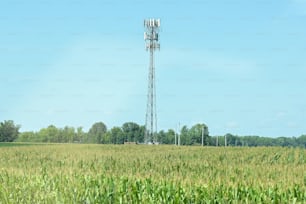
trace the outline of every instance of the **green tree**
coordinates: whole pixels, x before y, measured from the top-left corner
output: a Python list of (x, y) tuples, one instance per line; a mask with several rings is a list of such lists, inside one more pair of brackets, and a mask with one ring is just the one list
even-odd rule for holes
[(57, 129), (54, 125), (50, 125), (46, 128), (43, 128), (37, 133), (38, 135), (36, 142), (47, 142), (56, 143), (61, 141), (62, 140), (60, 132), (58, 128)]
[(207, 125), (203, 124), (196, 124), (189, 130), (190, 144), (190, 145), (197, 144), (201, 144), (202, 142), (202, 133), (203, 135), (203, 141), (204, 145), (208, 145), (209, 143), (209, 134)]
[(107, 131), (107, 129), (106, 125), (102, 122), (98, 122), (94, 124), (93, 124), (88, 133), (88, 135), (87, 142), (92, 143), (103, 143), (103, 137), (104, 135)]
[(84, 142), (84, 141), (86, 138), (86, 134), (83, 130), (83, 127), (78, 127), (75, 135), (74, 142), (78, 142), (80, 143)]
[(122, 144), (124, 143), (125, 139), (122, 129), (119, 127), (114, 127), (110, 130), (111, 138), (111, 143), (116, 144)]
[(306, 147), (306, 135), (302, 135), (298, 138), (297, 139), (298, 146), (302, 147)]
[(175, 134), (176, 134), (174, 130), (172, 129), (168, 129), (167, 133), (166, 131), (165, 140), (164, 139), (165, 143), (166, 144), (174, 144), (175, 142)]
[(101, 142), (103, 144), (111, 144), (112, 142), (112, 136), (110, 131), (108, 131), (104, 134), (103, 134)]
[(32, 131), (27, 131), (25, 132), (21, 132), (18, 137), (16, 141), (19, 142), (35, 142), (36, 137), (36, 133)]
[(191, 142), (190, 133), (188, 128), (185, 124), (185, 127), (184, 125), (180, 131), (178, 138), (178, 142), (180, 139), (180, 145), (191, 145)]
[(63, 136), (62, 139), (57, 141), (58, 142), (70, 143), (74, 142), (74, 139), (76, 135), (75, 130), (75, 128), (73, 127), (66, 126), (62, 129), (61, 130), (61, 135)]
[(227, 133), (224, 137), (226, 138), (226, 142), (227, 146), (234, 146), (235, 144), (235, 136), (229, 133)]
[(145, 133), (145, 129), (146, 131), (145, 125), (141, 125), (139, 131), (138, 137), (137, 141), (141, 143), (145, 142), (144, 141)]
[(125, 137), (125, 141), (130, 142), (143, 142), (142, 130), (140, 126), (136, 123), (132, 122), (127, 122), (122, 125), (122, 130)]
[(8, 121), (1, 122), (0, 125), (0, 142), (12, 142), (18, 138), (19, 133), (20, 125), (15, 125), (13, 121), (11, 120), (6, 120)]
[(162, 130), (158, 132), (157, 137), (157, 141), (161, 144), (167, 144), (166, 141), (167, 143), (166, 138), (166, 132), (165, 134), (164, 130)]

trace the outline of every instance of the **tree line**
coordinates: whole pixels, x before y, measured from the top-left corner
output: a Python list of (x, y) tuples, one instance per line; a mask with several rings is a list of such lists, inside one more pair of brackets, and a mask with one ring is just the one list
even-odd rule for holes
[[(107, 127), (103, 122), (95, 122), (87, 132), (81, 127), (76, 128), (68, 126), (61, 128), (51, 125), (38, 131), (30, 131), (20, 132), (20, 125), (16, 125), (11, 119), (0, 123), (0, 142), (32, 142), (55, 143), (84, 143), (107, 144), (123, 144), (126, 142), (144, 143), (145, 126), (132, 122), (127, 122), (120, 126), (116, 126), (109, 129)], [(198, 123), (189, 128), (185, 125), (176, 134), (176, 131), (172, 129), (159, 131), (155, 136), (160, 144), (168, 144), (193, 145), (198, 145), (213, 146), (283, 146), (306, 147), (306, 135), (302, 135), (299, 137), (280, 137), (276, 138), (253, 136), (242, 136), (234, 135), (229, 133), (222, 136), (210, 136), (207, 125)]]

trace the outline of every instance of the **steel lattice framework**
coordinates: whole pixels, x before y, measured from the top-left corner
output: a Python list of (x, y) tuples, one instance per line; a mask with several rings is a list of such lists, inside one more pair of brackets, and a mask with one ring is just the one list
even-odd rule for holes
[(146, 43), (146, 50), (150, 52), (150, 60), (148, 80), (148, 85), (147, 104), (145, 130), (145, 141), (143, 141), (147, 144), (156, 144), (157, 142), (156, 134), (157, 132), (157, 124), (156, 101), (156, 82), (155, 71), (154, 56), (154, 52), (156, 49), (160, 50), (159, 37), (160, 19), (146, 19), (148, 20), (144, 20), (144, 24), (145, 30), (144, 35), (144, 39)]

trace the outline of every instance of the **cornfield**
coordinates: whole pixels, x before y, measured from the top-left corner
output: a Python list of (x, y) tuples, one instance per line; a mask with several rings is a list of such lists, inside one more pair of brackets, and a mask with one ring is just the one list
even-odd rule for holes
[(178, 147), (174, 146), (114, 145), (53, 144), (54, 145), (12, 146), (5, 146), (0, 148), (0, 203), (116, 203), (306, 203), (306, 153), (305, 149), (273, 147), (243, 148), (229, 147), (225, 148), (203, 147)]

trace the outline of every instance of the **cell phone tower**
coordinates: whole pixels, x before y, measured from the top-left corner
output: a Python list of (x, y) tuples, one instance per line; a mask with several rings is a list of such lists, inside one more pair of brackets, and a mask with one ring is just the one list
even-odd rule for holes
[(150, 60), (148, 80), (148, 84), (147, 105), (146, 116), (145, 131), (145, 135), (144, 142), (147, 144), (157, 144), (157, 140), (156, 136), (157, 130), (157, 124), (156, 101), (156, 84), (155, 69), (154, 56), (154, 52), (156, 49), (160, 50), (159, 37), (160, 19), (145, 19), (144, 22), (145, 31), (144, 34), (144, 39), (146, 43), (145, 47), (147, 51), (150, 51)]

